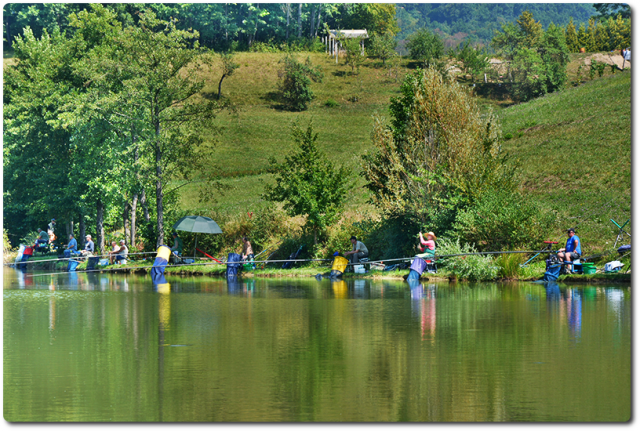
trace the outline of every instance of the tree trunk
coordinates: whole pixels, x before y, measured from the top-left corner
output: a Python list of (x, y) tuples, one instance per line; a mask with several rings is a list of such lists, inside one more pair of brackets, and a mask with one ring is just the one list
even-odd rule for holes
[(287, 42), (289, 39), (289, 30), (291, 10), (291, 4), (289, 3), (287, 3), (287, 17), (286, 32), (286, 36)]
[(103, 224), (104, 210), (104, 206), (101, 200), (97, 200), (96, 227), (96, 243), (100, 250), (100, 254), (104, 254), (105, 247), (104, 228)]
[(131, 230), (130, 243), (130, 247), (135, 247), (136, 233), (136, 217), (138, 198), (138, 193), (134, 193), (131, 206)]
[(219, 82), (217, 98), (217, 100), (220, 100), (221, 94), (221, 88), (224, 77), (227, 75), (223, 74)]
[[(155, 183), (156, 187), (157, 231), (157, 241), (156, 248), (164, 244), (163, 207), (163, 194), (162, 177), (163, 173), (161, 164), (162, 160), (162, 152), (160, 148), (160, 143), (156, 141), (156, 179)], [(157, 137), (159, 134), (159, 124), (157, 127)]]
[(315, 27), (315, 17), (313, 7), (313, 5), (311, 5), (311, 12), (310, 16), (311, 20), (310, 23), (310, 27), (309, 38), (313, 38), (313, 34)]
[(148, 202), (146, 198), (146, 192), (143, 188), (141, 196), (140, 201), (143, 207), (145, 220), (148, 224), (150, 221), (150, 215), (149, 211)]
[(314, 37), (315, 36), (317, 37), (319, 29), (320, 29), (321, 22), (321, 18), (322, 4), (319, 4), (318, 7), (317, 23)]
[(86, 227), (84, 217), (81, 213), (79, 216), (80, 221), (79, 222), (79, 239), (78, 243), (79, 245), (79, 249), (84, 249), (85, 243), (86, 231)]
[(130, 213), (130, 207), (128, 202), (124, 202), (123, 217), (123, 226), (125, 242), (129, 237), (130, 239), (129, 217)]
[(298, 38), (301, 38), (302, 32), (301, 18), (302, 12), (302, 3), (299, 3), (298, 20)]

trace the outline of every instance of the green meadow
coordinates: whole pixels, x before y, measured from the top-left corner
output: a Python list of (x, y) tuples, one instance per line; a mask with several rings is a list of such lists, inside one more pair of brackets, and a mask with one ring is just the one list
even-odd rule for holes
[[(575, 226), (590, 252), (601, 252), (612, 247), (617, 231), (610, 218), (622, 223), (630, 217), (631, 185), (631, 73), (606, 69), (604, 76), (591, 79), (582, 72), (582, 83), (576, 84), (578, 65), (585, 59), (585, 54), (572, 54), (567, 89), (526, 103), (516, 104), (502, 97), (485, 98), (478, 96), (481, 109), (493, 109), (501, 120), (505, 148), (518, 166), (523, 190), (535, 199), (536, 203), (555, 215), (555, 224), (548, 227), (548, 238), (564, 242), (566, 227)], [(404, 60), (396, 72), (391, 73), (377, 60), (367, 59), (357, 74), (352, 72), (350, 67), (324, 54), (298, 54), (301, 61), (309, 56), (313, 64), (321, 66), (324, 76), (323, 82), (311, 84), (316, 98), (305, 112), (290, 112), (280, 109), (277, 97), (281, 54), (261, 53), (238, 53), (235, 61), (241, 66), (222, 83), (222, 94), (233, 104), (234, 110), (219, 115), (220, 134), (212, 139), (216, 146), (211, 163), (220, 175), (222, 188), (206, 202), (200, 202), (198, 182), (182, 187), (180, 204), (183, 209), (206, 211), (229, 215), (247, 213), (260, 205), (264, 184), (272, 179), (267, 172), (269, 158), (274, 157), (280, 161), (293, 147), (289, 128), (295, 120), (304, 125), (311, 120), (319, 137), (319, 147), (334, 162), (347, 165), (357, 174), (360, 170), (360, 156), (372, 147), (370, 137), (374, 115), (387, 116), (390, 98), (397, 96), (404, 76), (416, 66)], [(353, 188), (347, 199), (346, 212), (364, 214), (364, 218), (379, 217), (377, 209), (367, 203), (368, 198), (363, 179), (356, 175), (353, 180)], [(219, 71), (214, 68), (206, 77), (205, 97), (213, 97), (217, 94)]]

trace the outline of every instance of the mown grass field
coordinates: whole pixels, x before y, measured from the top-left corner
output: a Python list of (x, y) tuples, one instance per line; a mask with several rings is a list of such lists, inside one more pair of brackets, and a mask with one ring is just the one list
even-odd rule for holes
[[(584, 67), (582, 73), (584, 84), (573, 87), (579, 66), (589, 54), (572, 54), (568, 72), (568, 85), (565, 90), (525, 103), (513, 105), (510, 100), (479, 99), (480, 106), (496, 110), (502, 122), (505, 149), (520, 162), (522, 182), (525, 192), (532, 195), (540, 206), (556, 215), (555, 225), (548, 228), (549, 238), (564, 242), (566, 227), (576, 226), (589, 254), (611, 248), (617, 231), (610, 218), (622, 223), (630, 217), (631, 157), (631, 75), (629, 71), (612, 73), (607, 67), (604, 77), (589, 80)], [(307, 111), (296, 113), (281, 110), (274, 96), (278, 85), (281, 54), (240, 53), (235, 57), (240, 68), (223, 82), (223, 95), (231, 100), (238, 110), (235, 115), (224, 114), (218, 117), (222, 130), (212, 163), (216, 166), (222, 178), (223, 193), (213, 196), (217, 202), (200, 203), (197, 198), (198, 184), (182, 188), (181, 205), (191, 210), (214, 210), (219, 213), (236, 214), (244, 213), (259, 205), (264, 183), (272, 179), (266, 172), (270, 156), (280, 160), (295, 147), (290, 137), (290, 126), (295, 120), (304, 125), (311, 120), (318, 135), (319, 146), (334, 162), (347, 164), (356, 174), (360, 171), (360, 156), (371, 147), (370, 135), (374, 115), (388, 116), (389, 99), (398, 95), (403, 76), (415, 67), (405, 61), (396, 79), (388, 74), (379, 61), (368, 59), (357, 74), (351, 74), (351, 68), (322, 54), (310, 54), (313, 64), (321, 66), (324, 73), (324, 82), (311, 84), (316, 97)], [(358, 209), (376, 217), (377, 209), (366, 204), (367, 195), (362, 177), (354, 176), (353, 192), (348, 194), (347, 211)], [(206, 92), (216, 93), (219, 71), (213, 70), (206, 78), (209, 83)], [(330, 99), (340, 105), (331, 108), (324, 105)], [(308, 54), (300, 54), (299, 58), (304, 61)]]

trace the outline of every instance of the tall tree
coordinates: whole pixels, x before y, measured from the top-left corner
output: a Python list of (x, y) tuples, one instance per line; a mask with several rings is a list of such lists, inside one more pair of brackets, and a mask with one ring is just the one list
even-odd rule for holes
[(363, 156), (363, 175), (367, 182), (366, 186), (373, 194), (372, 201), (391, 217), (405, 217), (417, 223), (435, 225), (444, 228), (451, 225), (457, 210), (471, 203), (493, 186), (512, 188), (514, 184), (510, 168), (506, 166), (500, 143), (500, 128), (495, 116), (482, 114), (474, 100), (461, 85), (443, 78), (437, 70), (430, 68), (426, 70), (419, 70), (407, 76), (401, 88), (402, 96), (392, 100), (390, 109), (391, 119), (389, 126), (382, 117), (376, 119), (372, 136), (374, 150)]
[(326, 229), (331, 224), (336, 221), (342, 209), (346, 194), (350, 173), (349, 169), (344, 166), (336, 168), (317, 147), (318, 133), (314, 133), (311, 121), (305, 130), (295, 123), (292, 127), (292, 137), (296, 146), (296, 151), (286, 157), (282, 163), (278, 163), (275, 158), (270, 158), (270, 171), (275, 174), (275, 185), (267, 185), (263, 196), (266, 200), (284, 203), (284, 209), (292, 216), (307, 215), (306, 226), (314, 233), (314, 243), (318, 244), (318, 238)]
[[(153, 178), (156, 194), (156, 211), (157, 245), (164, 243), (164, 197), (172, 191), (165, 188), (170, 181), (180, 178), (191, 180), (200, 172), (206, 172), (203, 153), (210, 151), (210, 147), (206, 145), (203, 138), (215, 130), (214, 119), (222, 107), (217, 101), (206, 101), (199, 95), (205, 83), (201, 76), (203, 65), (212, 65), (212, 55), (199, 49), (198, 32), (178, 30), (174, 21), (164, 21), (157, 19), (155, 13), (147, 11), (141, 14), (137, 25), (124, 28), (103, 42), (99, 50), (95, 50), (79, 68), (89, 86), (86, 104), (119, 134), (135, 133), (135, 146)], [(82, 31), (90, 30), (95, 13), (78, 14), (72, 24)], [(101, 6), (97, 5), (93, 8), (101, 13)]]

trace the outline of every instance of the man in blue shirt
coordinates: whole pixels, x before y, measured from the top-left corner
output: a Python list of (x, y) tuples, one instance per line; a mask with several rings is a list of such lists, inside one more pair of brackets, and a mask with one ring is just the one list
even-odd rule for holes
[[(574, 227), (567, 230), (568, 238), (566, 243), (565, 248), (561, 248), (558, 252), (558, 256), (561, 261), (572, 262), (575, 260), (580, 258), (581, 254), (581, 246), (579, 237), (575, 233)], [(567, 265), (567, 270), (571, 272), (571, 265)]]
[(73, 234), (70, 234), (69, 237), (70, 240), (65, 250), (64, 251), (64, 255), (65, 257), (69, 257), (73, 254), (77, 254), (77, 242)]

